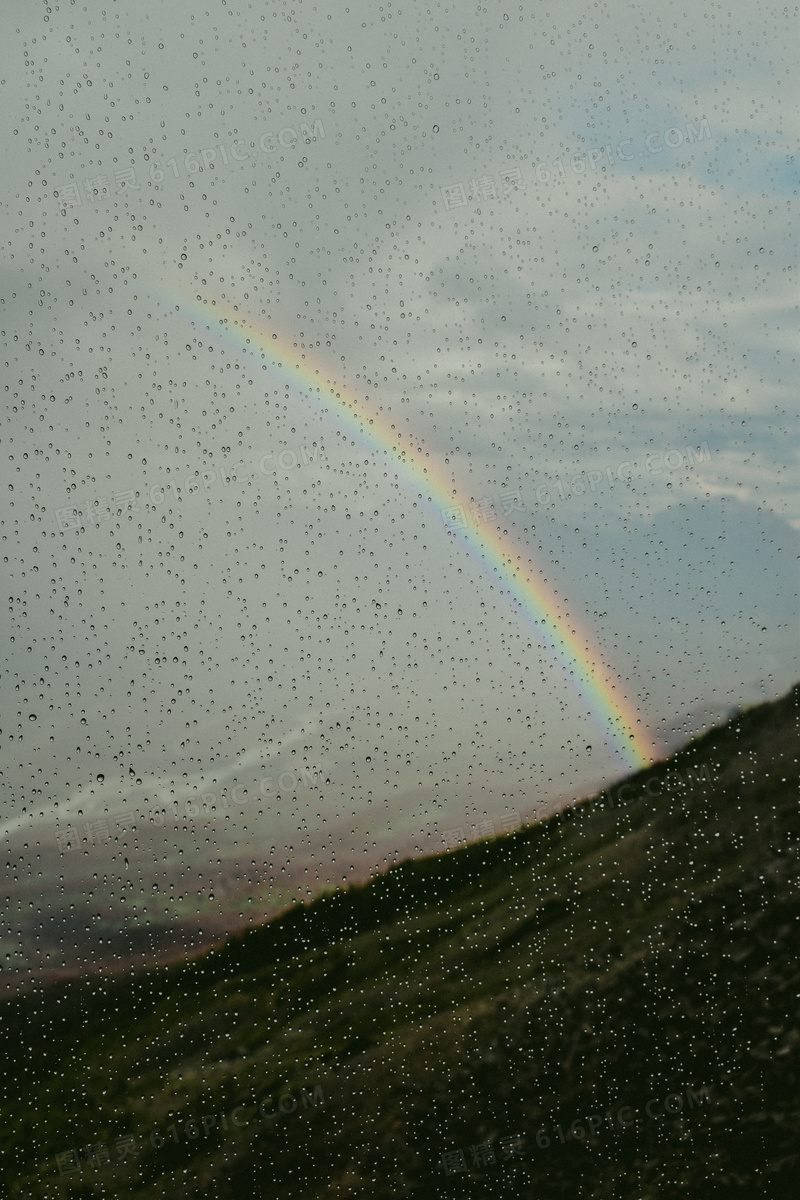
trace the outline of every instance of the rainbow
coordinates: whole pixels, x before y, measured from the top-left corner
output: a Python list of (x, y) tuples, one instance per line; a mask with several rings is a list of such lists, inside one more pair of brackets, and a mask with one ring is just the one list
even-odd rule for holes
[[(468, 519), (470, 501), (456, 485), (439, 456), (425, 448), (408, 432), (403, 433), (366, 395), (361, 397), (330, 378), (324, 365), (267, 326), (241, 314), (238, 306), (221, 299), (164, 292), (162, 288), (147, 288), (175, 315), (223, 345), (255, 356), (269, 372), (298, 391), (362, 447), (382, 454), (396, 465), (403, 483), (431, 512), (446, 534), (461, 543), (483, 574), (489, 578), (538, 643), (547, 649), (570, 687), (582, 697), (610, 749), (626, 767), (638, 770), (654, 761), (655, 743), (610, 671), (600, 671), (601, 654), (551, 589), (535, 574), (524, 549), (506, 532), (493, 531)], [(443, 514), (464, 514), (464, 524), (449, 529)]]

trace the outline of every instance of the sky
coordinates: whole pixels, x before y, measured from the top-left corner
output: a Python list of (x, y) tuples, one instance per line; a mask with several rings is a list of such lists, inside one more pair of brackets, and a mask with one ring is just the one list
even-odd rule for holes
[(0, 826), (6, 849), (1, 955), (7, 980), (175, 953), (408, 856), (511, 828), (620, 779), (639, 761), (656, 761), (737, 707), (781, 695), (797, 680), (798, 503), (796, 257), (790, 224), (797, 193), (796, 17), (784, 6), (642, 4), (471, 6), (161, 4), (8, 5), (1, 65), (4, 223), (0, 325), (4, 362), (2, 550), (9, 602), (3, 662)]

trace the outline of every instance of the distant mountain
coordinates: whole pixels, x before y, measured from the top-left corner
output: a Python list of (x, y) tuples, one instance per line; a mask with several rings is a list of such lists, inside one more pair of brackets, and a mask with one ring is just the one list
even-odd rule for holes
[(128, 980), (67, 980), (0, 1004), (0, 1044), (4, 1064), (2, 1141), (5, 1196), (239, 1197), (518, 1197), (629, 1200), (735, 1196), (794, 1197), (800, 1154), (798, 898), (798, 725), (800, 688), (780, 700), (743, 712), (691, 743), (669, 760), (545, 822), (442, 855), (404, 862), (372, 882), (318, 899), (189, 962), (132, 974)]

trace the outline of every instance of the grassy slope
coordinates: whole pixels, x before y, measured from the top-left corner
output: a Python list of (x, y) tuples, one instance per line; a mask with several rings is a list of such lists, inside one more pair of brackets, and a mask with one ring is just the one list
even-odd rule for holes
[[(591, 801), (537, 826), (437, 857), (405, 862), (370, 884), (320, 899), (189, 964), (138, 974), (127, 981), (62, 983), (0, 1007), (0, 1045), (6, 1064), (1, 1132), (6, 1195), (213, 1196), (551, 1196), (627, 1198), (727, 1195), (792, 1196), (798, 1162), (798, 886), (798, 691), (749, 712), (691, 744), (671, 762), (680, 770), (707, 764), (714, 780), (615, 810)], [(155, 1150), (146, 1136), (153, 1127), (249, 1102), (322, 1084), (326, 1105)], [(663, 1119), (539, 1150), (535, 1130), (627, 1105), (639, 1109), (655, 1096)], [(145, 1136), (137, 1167), (113, 1166), (62, 1181), (55, 1170), (55, 1153), (131, 1132)], [(442, 1150), (526, 1132), (527, 1158), (447, 1178), (437, 1163)], [(667, 1094), (705, 1085), (711, 1086), (712, 1105), (667, 1121), (660, 1102)], [(663, 764), (634, 782), (666, 774)]]

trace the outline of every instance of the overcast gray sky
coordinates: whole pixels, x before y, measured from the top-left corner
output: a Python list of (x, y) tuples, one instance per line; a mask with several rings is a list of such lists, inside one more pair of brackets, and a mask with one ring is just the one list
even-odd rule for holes
[[(224, 304), (301, 351), (442, 461), (494, 529), (509, 531), (611, 663), (659, 757), (732, 707), (783, 693), (797, 677), (797, 296), (791, 219), (797, 192), (796, 20), (784, 6), (528, 6), (254, 6), (143, 3), (6, 7), (2, 70), (5, 222), (0, 316), (4, 353), (2, 546), (9, 601), (3, 694), (1, 823), (7, 851), (5, 962), (51, 964), (118, 957), (125, 947), (172, 946), (411, 853), (442, 848), (442, 830), (508, 825), (618, 778), (623, 771), (588, 705), (435, 513), (423, 511), (382, 454), (354, 441), (344, 424), (256, 357), (192, 324), (187, 299)], [(144, 815), (132, 834), (116, 823), (134, 810)], [(64, 852), (56, 839), (71, 828), (80, 843)], [(242, 804), (220, 799), (237, 783)]]

